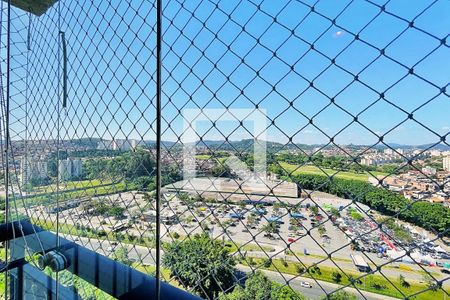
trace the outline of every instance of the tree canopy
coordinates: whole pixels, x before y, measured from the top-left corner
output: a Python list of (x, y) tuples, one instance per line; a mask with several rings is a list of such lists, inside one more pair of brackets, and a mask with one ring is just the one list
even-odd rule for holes
[(177, 279), (184, 285), (190, 288), (196, 293), (202, 297), (209, 298), (214, 298), (223, 290), (230, 289), (234, 283), (234, 275), (233, 277), (235, 263), (228, 250), (224, 247), (220, 241), (212, 240), (207, 234), (195, 235), (189, 239), (182, 241), (175, 241), (165, 247), (162, 261), (164, 266), (170, 270), (171, 276)]
[(219, 298), (221, 300), (292, 300), (301, 300), (306, 299), (298, 292), (294, 291), (288, 286), (284, 285), (274, 282), (270, 281), (260, 270), (248, 276), (248, 277), (243, 288), (239, 285), (234, 288), (233, 292), (226, 294), (222, 293)]
[(106, 178), (133, 178), (143, 176), (148, 176), (152, 175), (155, 163), (148, 151), (139, 148), (134, 151), (128, 151), (121, 154), (121, 155), (109, 158), (98, 158), (85, 160), (84, 167), (85, 176), (89, 179), (105, 177)]
[(351, 293), (344, 291), (343, 292), (342, 290), (335, 293), (330, 294), (328, 297), (323, 297), (322, 300), (357, 300), (358, 298), (357, 296)]

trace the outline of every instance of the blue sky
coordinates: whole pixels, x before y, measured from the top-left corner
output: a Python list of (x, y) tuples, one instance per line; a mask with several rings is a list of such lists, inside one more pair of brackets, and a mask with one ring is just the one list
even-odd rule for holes
[[(441, 136), (450, 132), (450, 104), (448, 83), (450, 78), (450, 1), (420, 1), (395, 0), (387, 3), (383, 13), (378, 6), (388, 1), (295, 1), (282, 0), (276, 1), (238, 0), (216, 1), (164, 1), (163, 92), (164, 140), (174, 140), (183, 128), (183, 121), (177, 110), (198, 108), (239, 110), (258, 107), (267, 111), (268, 140), (286, 143), (291, 136), (294, 142), (311, 144), (328, 142), (328, 136), (334, 136), (337, 143), (371, 144), (377, 141), (376, 135), (386, 134), (385, 142), (408, 144), (437, 143), (438, 137), (427, 129), (406, 118), (412, 111), (414, 119)], [(105, 137), (154, 139), (154, 100), (155, 43), (153, 3), (144, 1), (122, 1), (99, 6), (100, 1), (63, 2), (59, 4), (62, 11), (70, 10), (62, 20), (61, 29), (65, 31), (69, 47), (69, 108), (63, 115), (64, 137), (101, 136)], [(241, 127), (238, 120), (218, 122), (215, 130), (210, 122), (200, 121), (197, 127), (204, 139), (220, 139), (222, 130), (233, 139), (250, 138), (251, 134)], [(56, 15), (56, 6), (44, 16), (32, 20), (37, 31), (31, 56), (41, 61), (45, 56), (50, 64), (58, 60), (48, 60), (49, 53), (38, 49), (52, 43), (45, 31), (54, 32), (58, 29), (47, 25)], [(34, 90), (42, 86), (42, 71), (36, 63), (31, 76), (35, 81)], [(57, 93), (50, 102), (56, 108), (58, 98)], [(355, 115), (363, 125), (351, 123)], [(251, 122), (244, 121), (245, 128), (252, 127)], [(311, 119), (324, 133), (309, 123)], [(382, 92), (385, 97), (376, 103)], [(412, 19), (415, 27), (408, 27)], [(381, 55), (379, 49), (384, 49), (385, 55)], [(440, 90), (447, 87), (446, 95)], [(407, 73), (412, 67), (414, 74)], [(54, 118), (44, 122), (54, 122)]]

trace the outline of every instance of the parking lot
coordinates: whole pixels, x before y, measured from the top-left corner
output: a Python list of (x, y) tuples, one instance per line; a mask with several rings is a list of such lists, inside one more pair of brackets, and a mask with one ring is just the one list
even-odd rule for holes
[[(241, 253), (258, 257), (279, 257), (286, 254), (296, 261), (298, 257), (307, 255), (316, 259), (325, 258), (331, 253), (333, 259), (350, 262), (350, 254), (361, 254), (370, 265), (383, 263), (401, 256), (403, 261), (395, 264), (407, 264), (413, 262), (402, 251), (406, 249), (411, 250), (414, 260), (428, 266), (443, 268), (449, 264), (448, 246), (442, 243), (431, 243), (425, 233), (414, 228), (408, 228), (411, 238), (409, 242), (397, 242), (393, 230), (384, 226), (382, 233), (370, 219), (378, 220), (383, 217), (361, 204), (355, 205), (348, 200), (321, 193), (314, 194), (310, 199), (267, 197), (267, 200), (259, 198), (254, 200), (247, 195), (228, 203), (206, 199), (184, 193), (165, 193), (162, 203), (162, 219), (161, 233), (164, 240), (168, 241), (198, 233), (205, 232), (214, 238), (222, 240), (236, 249), (242, 248)], [(112, 206), (127, 208), (122, 217), (96, 215), (86, 210), (87, 206), (82, 203), (65, 207), (59, 214), (65, 224), (80, 227), (92, 228), (106, 232), (115, 232), (130, 236), (151, 238), (155, 236), (154, 220), (149, 212), (153, 210), (154, 200), (150, 198), (145, 199), (144, 194), (135, 192), (127, 192), (92, 199), (88, 201), (103, 201)], [(56, 213), (42, 207), (34, 214), (40, 218), (50, 218)]]
[[(448, 261), (448, 246), (431, 242), (425, 232), (420, 233), (415, 229), (399, 223), (402, 230), (410, 235), (410, 242), (402, 241), (388, 226), (383, 226), (382, 231), (376, 226), (374, 220), (380, 220), (381, 216), (362, 204), (354, 205), (348, 200), (333, 197), (327, 198), (322, 193), (320, 198), (298, 200), (302, 205), (286, 205), (282, 202), (272, 200), (267, 202), (243, 200), (239, 203), (215, 203), (199, 202), (186, 205), (173, 193), (167, 198), (171, 200), (164, 205), (164, 210), (169, 210), (179, 216), (179, 223), (171, 226), (171, 231), (183, 235), (195, 234), (206, 231), (215, 238), (230, 240), (240, 245), (254, 243), (282, 250), (288, 247), (293, 253), (309, 254), (317, 256), (327, 256), (329, 252), (336, 258), (348, 259), (351, 252), (364, 252), (364, 256), (377, 264), (404, 255), (403, 250), (411, 250), (413, 258), (426, 265), (442, 265)], [(406, 263), (413, 262), (406, 256), (402, 261)], [(312, 208), (317, 204), (321, 204), (317, 209)], [(329, 221), (328, 214), (334, 214)]]

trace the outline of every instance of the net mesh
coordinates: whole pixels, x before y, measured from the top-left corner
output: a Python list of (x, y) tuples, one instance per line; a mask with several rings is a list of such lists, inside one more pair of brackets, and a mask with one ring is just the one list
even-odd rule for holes
[[(10, 219), (28, 218), (36, 225), (146, 273), (155, 275), (157, 250), (162, 254), (160, 279), (208, 299), (352, 299), (376, 299), (381, 296), (405, 299), (445, 299), (448, 295), (449, 239), (449, 120), (449, 2), (445, 0), (415, 2), (351, 0), (337, 2), (292, 0), (274, 1), (162, 0), (162, 33), (161, 86), (157, 87), (157, 4), (153, 1), (97, 1), (58, 1), (41, 16), (28, 13), (2, 2), (1, 39), (2, 139), (2, 164)], [(105, 299), (110, 297), (68, 273), (51, 274), (64, 285), (73, 286), (82, 297)], [(161, 199), (155, 199), (158, 186), (156, 163), (158, 145), (161, 152)], [(156, 145), (157, 119), (162, 121), (161, 144)], [(156, 92), (161, 88), (161, 112), (156, 112)], [(156, 232), (158, 214), (160, 218), (160, 236)], [(68, 45), (64, 56), (63, 41)], [(156, 201), (162, 204), (157, 213)]]

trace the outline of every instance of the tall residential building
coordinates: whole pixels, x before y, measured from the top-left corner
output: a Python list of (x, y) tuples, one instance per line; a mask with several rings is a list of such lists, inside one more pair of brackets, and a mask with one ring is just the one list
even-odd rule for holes
[(72, 177), (80, 177), (82, 174), (82, 163), (81, 159), (74, 159), (76, 160), (72, 160)]
[(81, 176), (82, 172), (82, 161), (79, 159), (72, 159), (68, 158), (64, 160), (60, 160), (58, 164), (58, 168), (59, 180), (61, 181), (68, 180)]
[(450, 172), (450, 156), (447, 156), (443, 158), (443, 169), (446, 171)]
[(26, 184), (34, 180), (38, 180), (47, 178), (48, 174), (47, 165), (47, 161), (42, 159), (27, 158), (26, 156), (22, 157), (20, 162), (21, 178), (21, 183)]
[(139, 144), (137, 140), (131, 139), (116, 139), (112, 141), (112, 150), (117, 150), (126, 151), (135, 149), (138, 145)]
[(405, 154), (405, 151), (403, 149), (398, 148), (394, 151), (397, 151), (393, 153), (395, 154), (401, 154), (401, 155)]
[(58, 164), (58, 176), (60, 181), (69, 180), (71, 177), (71, 163), (70, 159), (66, 159), (64, 160), (60, 160)]
[(100, 140), (97, 145), (97, 149), (100, 150), (112, 150), (113, 148), (113, 141), (109, 140)]

